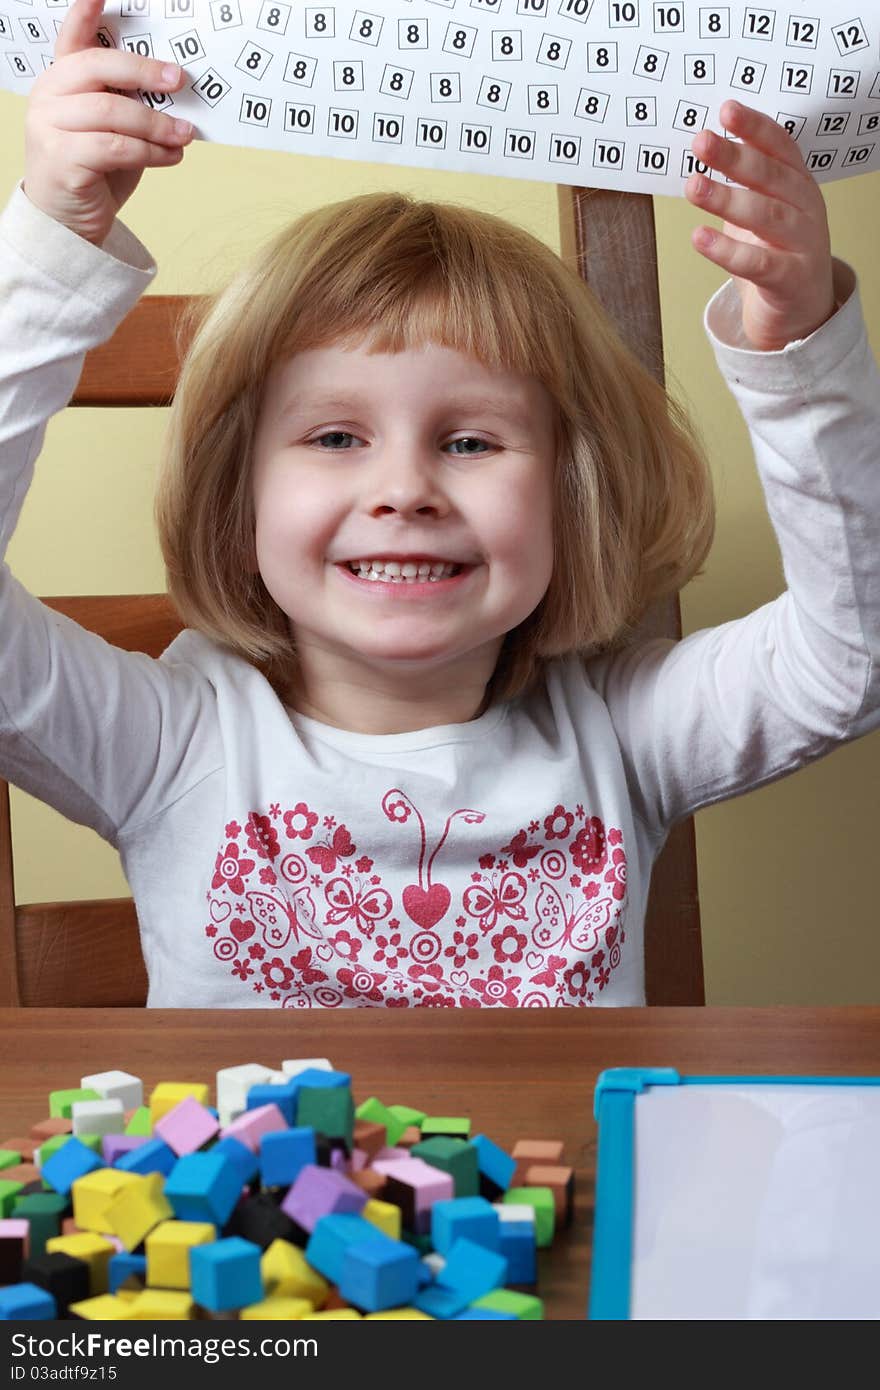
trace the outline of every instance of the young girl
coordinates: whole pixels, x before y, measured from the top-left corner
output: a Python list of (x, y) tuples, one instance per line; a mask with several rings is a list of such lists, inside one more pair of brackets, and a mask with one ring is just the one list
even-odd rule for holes
[[(683, 414), (627, 352), (585, 284), (534, 238), (490, 216), (386, 194), (354, 198), (308, 214), (282, 233), (208, 310), (182, 373), (156, 511), (171, 593), (188, 627), (158, 660), (119, 651), (47, 610), (3, 568), (0, 580), (0, 773), (117, 846), (136, 900), (153, 1006), (555, 1006), (644, 1003), (642, 926), (652, 864), (673, 824), (697, 809), (779, 778), (877, 726), (880, 592), (876, 574), (880, 505), (880, 378), (867, 342), (853, 270), (831, 257), (824, 202), (792, 139), (771, 119), (729, 101), (721, 113), (736, 142), (704, 132), (693, 141), (698, 157), (741, 187), (692, 178), (688, 198), (726, 219), (723, 233), (695, 232), (694, 245), (733, 276), (709, 302), (705, 323), (718, 363), (748, 423), (789, 586), (785, 594), (744, 619), (676, 641), (627, 641), (647, 606), (697, 573), (712, 540), (709, 470)], [(4, 543), (13, 529), (49, 417), (70, 399), (85, 351), (107, 338), (155, 273), (149, 254), (115, 217), (146, 166), (177, 163), (190, 136), (169, 117), (106, 89), (177, 90), (185, 75), (92, 43), (101, 0), (76, 0), (29, 104), (25, 177), (0, 222), (0, 491)]]

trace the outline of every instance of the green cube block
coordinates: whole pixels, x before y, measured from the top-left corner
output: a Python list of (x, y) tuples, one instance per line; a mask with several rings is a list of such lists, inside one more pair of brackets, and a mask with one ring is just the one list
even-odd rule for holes
[(141, 1106), (135, 1110), (125, 1127), (124, 1131), (125, 1135), (148, 1136), (152, 1135), (152, 1127), (149, 1107)]
[(412, 1126), (421, 1127), (422, 1122), (425, 1118), (425, 1113), (412, 1107), (404, 1105), (393, 1105), (388, 1108), (390, 1112), (398, 1120), (403, 1122), (405, 1128)]
[(392, 1110), (375, 1097), (371, 1097), (358, 1106), (355, 1112), (356, 1119), (382, 1124), (386, 1127), (386, 1144), (393, 1147), (408, 1126), (402, 1120), (392, 1113)]
[(474, 1145), (461, 1139), (436, 1136), (413, 1145), (410, 1151), (412, 1156), (419, 1158), (453, 1177), (455, 1198), (479, 1196), (479, 1179), (478, 1152)]
[(13, 1206), (24, 1185), (23, 1182), (0, 1179), (0, 1219), (5, 1219), (9, 1217)]
[(463, 1117), (449, 1117), (425, 1116), (421, 1123), (421, 1131), (425, 1138), (437, 1136), (461, 1138), (465, 1140), (469, 1138), (471, 1126), (470, 1118)]
[(70, 1089), (51, 1092), (49, 1096), (49, 1112), (51, 1118), (57, 1118), (72, 1119), (72, 1106), (74, 1102), (90, 1100), (99, 1100), (103, 1098), (93, 1089)]
[(17, 1166), (22, 1162), (22, 1157), (20, 1153), (12, 1150), (4, 1149), (0, 1149), (0, 1171), (6, 1168)]
[(552, 1244), (555, 1228), (555, 1203), (552, 1188), (539, 1186), (510, 1188), (503, 1194), (502, 1202), (509, 1204), (531, 1205), (535, 1211), (535, 1234), (537, 1248), (545, 1248)]
[[(53, 1136), (38, 1147), (39, 1165), (41, 1168), (51, 1156), (65, 1143), (73, 1136), (66, 1134)], [(101, 1153), (101, 1136), (96, 1134), (77, 1135), (79, 1141), (97, 1153)]]
[(321, 1087), (317, 1086), (304, 1086), (299, 1092), (297, 1098), (296, 1125), (303, 1127), (311, 1127), (332, 1139), (344, 1139), (350, 1152), (353, 1145), (353, 1133), (355, 1113), (350, 1087), (344, 1086)]
[(544, 1316), (544, 1303), (539, 1297), (506, 1289), (496, 1289), (474, 1301), (470, 1306), (478, 1308), (486, 1308), (502, 1312), (513, 1312), (520, 1320), (542, 1320)]
[(62, 1219), (70, 1208), (70, 1201), (65, 1195), (52, 1192), (27, 1194), (18, 1198), (13, 1205), (11, 1214), (14, 1219), (25, 1219), (29, 1222), (30, 1257), (40, 1256), (45, 1253), (46, 1240), (57, 1237), (60, 1233)]

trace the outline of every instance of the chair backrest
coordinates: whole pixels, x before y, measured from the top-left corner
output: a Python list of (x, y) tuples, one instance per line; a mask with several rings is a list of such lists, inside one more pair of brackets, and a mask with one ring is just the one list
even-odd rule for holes
[[(44, 1006), (136, 1006), (146, 1001), (146, 981), (134, 905), (131, 898), (15, 905), (8, 787), (0, 780), (0, 1005)], [(662, 385), (664, 375), (652, 197), (601, 190), (559, 187), (561, 242), (564, 256), (579, 269), (617, 325), (623, 339)], [(675, 826), (654, 866), (645, 925), (646, 998), (650, 1004), (681, 1005), (704, 1003), (704, 996), (694, 828), (692, 818)], [(135, 307), (109, 342), (88, 355), (72, 404), (84, 405), (167, 405), (172, 398), (179, 368), (174, 328), (185, 298), (148, 295)], [(158, 657), (180, 630), (181, 622), (164, 594), (103, 597), (53, 597), (42, 600), (119, 647)], [(677, 595), (651, 608), (640, 627), (640, 635), (682, 637)]]

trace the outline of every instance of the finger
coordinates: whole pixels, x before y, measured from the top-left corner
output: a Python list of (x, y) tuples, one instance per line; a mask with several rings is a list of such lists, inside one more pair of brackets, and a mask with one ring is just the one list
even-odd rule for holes
[(136, 169), (178, 163), (182, 158), (185, 150), (179, 144), (174, 148), (114, 132), (92, 132), (87, 134), (73, 133), (64, 137), (70, 164), (92, 174), (105, 174), (122, 169)]
[(54, 50), (56, 59), (92, 46), (95, 42), (97, 30), (103, 10), (104, 0), (75, 0), (68, 13), (58, 34)]
[(781, 249), (794, 250), (804, 247), (815, 239), (814, 224), (802, 209), (793, 206), (774, 196), (768, 197), (748, 190), (734, 189), (710, 180), (699, 174), (693, 174), (684, 188), (688, 200), (697, 206)]
[(739, 241), (717, 230), (701, 227), (692, 232), (691, 240), (694, 249), (735, 278), (745, 279), (766, 290), (778, 290), (791, 275), (790, 255), (768, 246)]
[(704, 130), (694, 137), (691, 148), (699, 160), (709, 167), (722, 173), (744, 187), (780, 200), (803, 213), (815, 204), (816, 184), (803, 165), (800, 170), (746, 143), (739, 143), (721, 137), (711, 130)]
[(719, 117), (722, 125), (729, 132), (796, 170), (805, 172), (805, 166), (800, 148), (787, 130), (771, 117), (762, 112), (729, 99), (720, 106)]
[(164, 91), (175, 91), (187, 77), (178, 65), (140, 56), (123, 50), (94, 47), (68, 56), (65, 60), (55, 62), (46, 74), (46, 88), (54, 95), (94, 92), (104, 87), (112, 87), (123, 90)]
[(157, 144), (178, 145), (190, 138), (193, 130), (191, 123), (154, 110), (140, 102), (108, 92), (69, 95), (62, 101), (46, 103), (46, 116), (56, 129), (71, 132), (117, 132)]

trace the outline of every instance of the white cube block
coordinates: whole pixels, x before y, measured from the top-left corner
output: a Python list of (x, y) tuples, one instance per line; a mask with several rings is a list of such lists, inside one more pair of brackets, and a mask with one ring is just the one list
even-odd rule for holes
[(123, 1103), (118, 1099), (103, 1099), (96, 1101), (81, 1101), (73, 1102), (71, 1109), (74, 1136), (122, 1134), (124, 1130)]
[(494, 1207), (502, 1222), (528, 1222), (534, 1226), (535, 1220), (535, 1208), (529, 1204), (503, 1203), (494, 1203)]
[(135, 1110), (143, 1105), (143, 1085), (140, 1079), (123, 1071), (115, 1070), (83, 1077), (80, 1082), (81, 1089), (93, 1089), (104, 1099), (119, 1099), (122, 1103), (124, 1111)]
[(291, 1059), (282, 1061), (282, 1071), (285, 1077), (288, 1078), (308, 1069), (312, 1069), (328, 1071), (334, 1071), (333, 1066), (327, 1058), (313, 1058), (311, 1059)]
[(260, 1084), (272, 1084), (273, 1070), (257, 1063), (247, 1063), (219, 1070), (216, 1074), (216, 1104), (221, 1126), (224, 1127), (245, 1110), (247, 1093), (252, 1086)]

